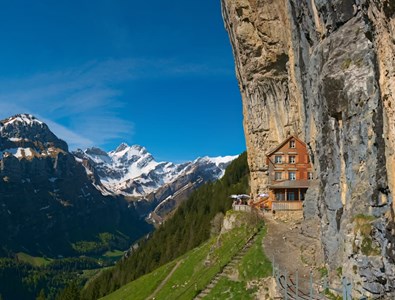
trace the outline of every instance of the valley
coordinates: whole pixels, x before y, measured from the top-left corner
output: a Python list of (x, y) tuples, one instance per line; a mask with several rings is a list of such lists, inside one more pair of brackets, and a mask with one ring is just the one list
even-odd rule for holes
[[(3, 229), (0, 235), (1, 254), (0, 283), (0, 293), (4, 299), (34, 299), (42, 289), (48, 299), (54, 299), (59, 291), (72, 281), (79, 287), (102, 269), (112, 266), (129, 251), (134, 251), (130, 247), (138, 241), (143, 242), (145, 238), (154, 228), (150, 223), (161, 224), (168, 214), (185, 201), (192, 192), (202, 185), (220, 178), (224, 175), (225, 169), (236, 157), (212, 158), (206, 157), (178, 165), (166, 162), (158, 163), (142, 146), (129, 146), (122, 144), (114, 151), (107, 154), (97, 148), (69, 152), (68, 145), (53, 134), (45, 123), (28, 114), (20, 114), (0, 121), (0, 224)], [(133, 182), (140, 187), (136, 189), (129, 187)], [(155, 219), (149, 218), (155, 213)]]

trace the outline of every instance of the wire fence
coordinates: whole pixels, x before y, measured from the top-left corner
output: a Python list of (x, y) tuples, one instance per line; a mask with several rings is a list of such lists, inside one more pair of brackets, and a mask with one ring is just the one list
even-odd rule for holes
[[(335, 296), (339, 297), (343, 300), (352, 300), (352, 289), (353, 291), (352, 283), (343, 275), (340, 286), (334, 286), (329, 283), (327, 276), (325, 276), (319, 281), (314, 280), (312, 271), (310, 272), (308, 278), (300, 277), (300, 273), (297, 271), (294, 273), (289, 273), (284, 268), (283, 270), (275, 263), (274, 256), (273, 258), (272, 265), (273, 267), (272, 274), (275, 279), (282, 299), (287, 300), (313, 300), (330, 299), (329, 295), (332, 295), (331, 299)], [(361, 300), (367, 300), (367, 296), (363, 296), (358, 299)]]

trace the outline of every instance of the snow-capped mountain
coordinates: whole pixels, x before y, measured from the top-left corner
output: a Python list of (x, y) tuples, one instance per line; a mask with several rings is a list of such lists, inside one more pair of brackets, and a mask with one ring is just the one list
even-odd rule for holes
[(139, 198), (144, 197), (156, 191), (163, 186), (172, 182), (182, 175), (199, 171), (209, 173), (209, 176), (205, 175), (206, 181), (221, 178), (228, 164), (238, 156), (231, 156), (212, 158), (207, 157), (199, 158), (193, 161), (180, 164), (175, 164), (171, 162), (157, 162), (151, 154), (144, 147), (137, 145), (129, 146), (123, 142), (117, 149), (107, 153), (98, 148), (89, 148), (84, 151), (80, 150), (73, 152), (75, 156), (84, 161), (88, 173), (96, 175), (105, 189), (101, 191), (105, 194), (109, 193)]
[[(73, 153), (69, 152), (67, 143), (53, 134), (45, 123), (28, 114), (21, 114), (0, 121), (0, 180), (0, 205), (3, 198), (7, 195), (12, 199), (25, 199), (21, 203), (25, 204), (31, 199), (37, 199), (34, 204), (41, 213), (46, 213), (51, 218), (49, 211), (56, 207), (55, 211), (66, 212), (65, 207), (69, 212), (71, 207), (90, 207), (87, 213), (91, 214), (97, 209), (111, 208), (116, 210), (118, 200), (129, 207), (131, 211), (137, 211), (139, 217), (145, 217), (149, 215), (155, 220), (159, 221), (189, 196), (191, 192), (206, 182), (216, 180), (223, 175), (226, 167), (237, 156), (230, 156), (213, 158), (207, 157), (199, 158), (193, 161), (177, 164), (170, 162), (157, 162), (145, 148), (137, 145), (129, 146), (123, 143), (113, 151), (106, 152), (98, 148), (91, 148), (84, 151), (80, 150)], [(0, 206), (0, 215), (5, 220), (13, 214), (14, 210), (9, 208), (9, 204), (4, 203), (3, 210)], [(111, 205), (111, 199), (119, 199)], [(12, 186), (9, 191), (4, 190)], [(25, 198), (25, 194), (30, 196)]]
[(71, 244), (80, 241), (93, 241), (101, 232), (108, 232), (124, 238), (131, 242), (146, 234), (151, 228), (140, 216), (134, 207), (122, 197), (109, 195), (105, 196), (96, 188), (86, 170), (78, 159), (69, 152), (67, 144), (52, 133), (46, 124), (27, 114), (21, 114), (0, 121), (0, 228), (0, 256), (5, 249), (16, 252), (23, 251), (31, 254), (62, 255), (73, 255), (78, 254)]
[(153, 157), (144, 147), (137, 145), (129, 146), (123, 142), (116, 150), (107, 153), (97, 148), (90, 148), (84, 151), (80, 150), (73, 153), (81, 163), (85, 166), (87, 174), (91, 176), (97, 189), (101, 191), (103, 195), (122, 195), (131, 200), (139, 200), (132, 203), (143, 217), (148, 216), (152, 221), (161, 222), (163, 218), (183, 201), (197, 188), (206, 182), (213, 181), (222, 177), (226, 168), (237, 156), (229, 156), (212, 158), (208, 157), (199, 158), (193, 161), (180, 164), (169, 162), (157, 162)]
[(19, 159), (24, 158), (31, 159), (35, 157), (42, 157), (53, 156), (60, 152), (68, 152), (68, 145), (63, 141), (59, 139), (51, 132), (46, 124), (29, 114), (21, 114), (5, 119), (0, 122), (0, 142), (1, 146), (0, 153), (0, 157), (11, 155)]

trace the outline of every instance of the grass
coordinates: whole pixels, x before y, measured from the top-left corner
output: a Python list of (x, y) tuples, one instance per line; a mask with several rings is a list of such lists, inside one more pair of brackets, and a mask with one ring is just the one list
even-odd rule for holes
[(221, 278), (217, 285), (216, 285), (205, 299), (238, 299), (242, 300), (247, 299), (255, 299), (256, 288), (247, 289), (247, 282), (249, 281), (267, 277), (271, 275), (272, 271), (272, 264), (266, 256), (263, 251), (262, 243), (263, 239), (266, 234), (266, 228), (265, 228), (259, 232), (254, 243), (241, 260), (237, 267), (239, 275), (238, 281), (231, 280), (228, 278)]
[[(156, 299), (191, 299), (210, 282), (210, 281), (231, 259), (244, 245), (253, 232), (251, 228), (241, 227), (233, 230), (222, 235), (218, 242), (216, 236), (201, 247), (184, 256), (184, 261), (170, 279), (169, 281), (157, 295)], [(209, 264), (204, 263), (209, 256)]]
[[(360, 232), (362, 240), (361, 242), (360, 249), (363, 255), (370, 256), (380, 255), (380, 250), (373, 244), (372, 233), (373, 228), (372, 223), (376, 218), (373, 216), (369, 215), (357, 214), (353, 219), (355, 226), (355, 233)], [(357, 248), (354, 240), (354, 248)]]
[(343, 270), (341, 266), (336, 269), (336, 273), (339, 278), (342, 278)]
[(272, 265), (270, 261), (266, 256), (263, 251), (262, 244), (263, 239), (266, 234), (266, 228), (265, 228), (259, 232), (255, 242), (242, 259), (239, 266), (239, 273), (242, 280), (250, 280), (267, 277), (271, 275), (272, 271)]
[(247, 226), (243, 226), (232, 230), (218, 237), (214, 237), (199, 247), (190, 251), (176, 260), (122, 287), (118, 290), (104, 298), (106, 300), (132, 299), (134, 300), (145, 299), (150, 296), (170, 272), (178, 260), (182, 262), (159, 292), (156, 294), (155, 299), (193, 299), (211, 280), (231, 259), (244, 245), (248, 239), (256, 229)]
[(342, 300), (342, 297), (334, 294), (335, 293), (333, 293), (328, 289), (325, 290), (325, 295), (328, 299), (333, 300)]
[(349, 68), (352, 62), (353, 61), (349, 58), (348, 58), (344, 60), (342, 64), (342, 69), (345, 70)]
[(23, 252), (20, 252), (16, 254), (18, 259), (19, 260), (26, 263), (30, 264), (37, 267), (45, 266), (52, 262), (53, 260), (49, 258), (41, 257), (35, 257)]
[(124, 255), (124, 251), (116, 250), (111, 250), (113, 251), (108, 251), (104, 254), (102, 255), (105, 257), (109, 257), (114, 258), (112, 257), (117, 257), (117, 258), (122, 256)]
[(227, 278), (223, 277), (219, 281), (210, 293), (205, 299), (210, 300), (218, 300), (233, 299), (246, 300), (255, 299), (254, 294), (256, 291), (256, 289), (252, 289), (246, 290), (245, 282), (237, 281), (233, 281)]
[(325, 267), (320, 267), (322, 268), (318, 268), (320, 269), (318, 270), (320, 274), (320, 278), (324, 278), (324, 277), (328, 276), (328, 269)]
[(150, 296), (154, 291), (159, 284), (164, 280), (168, 273), (172, 270), (176, 263), (176, 261), (173, 261), (159, 268), (153, 272), (143, 276), (136, 280), (122, 287), (113, 293), (103, 298), (103, 300), (115, 300), (124, 299), (143, 300)]

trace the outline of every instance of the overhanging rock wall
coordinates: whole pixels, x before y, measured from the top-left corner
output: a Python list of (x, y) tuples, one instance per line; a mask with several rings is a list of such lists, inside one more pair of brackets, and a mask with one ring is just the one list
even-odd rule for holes
[(222, 0), (223, 17), (235, 55), (236, 70), (243, 101), (244, 124), (251, 175), (252, 192), (256, 193), (265, 191), (268, 181), (265, 154), (274, 145), (280, 142), (290, 134), (296, 134), (307, 143), (316, 173), (316, 179), (306, 198), (304, 213), (305, 219), (309, 224), (307, 234), (317, 234), (321, 240), (326, 264), (334, 275), (337, 269), (353, 281), (356, 296), (360, 293), (370, 293), (373, 297), (381, 295), (395, 297), (395, 235), (393, 195), (395, 185), (394, 164), (395, 122), (395, 1), (341, 0)]

